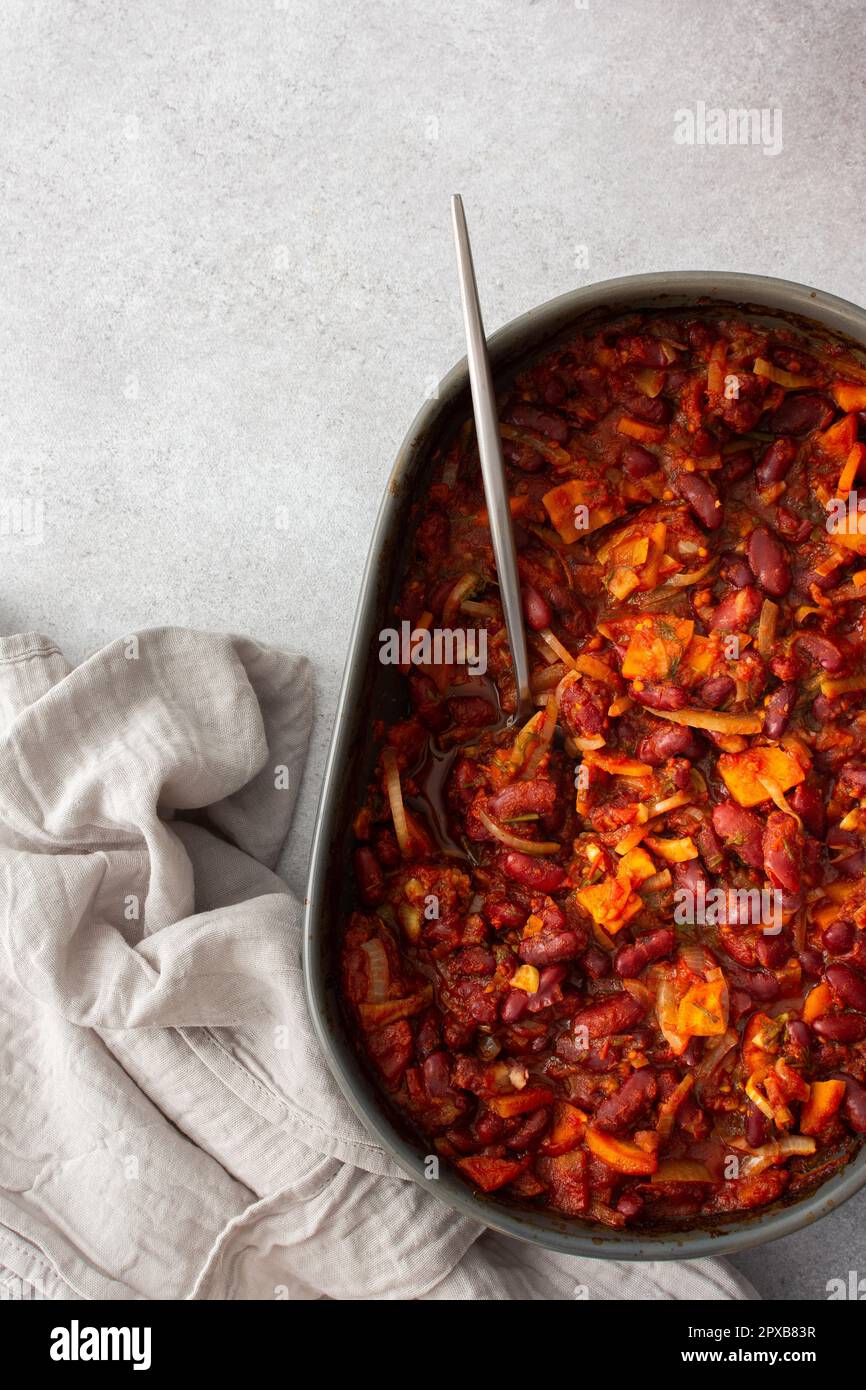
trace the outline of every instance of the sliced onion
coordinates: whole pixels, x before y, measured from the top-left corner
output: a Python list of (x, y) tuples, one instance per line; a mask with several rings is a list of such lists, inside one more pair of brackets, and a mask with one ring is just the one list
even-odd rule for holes
[(624, 1228), (626, 1224), (626, 1217), (597, 1198), (591, 1198), (587, 1208), (587, 1217), (592, 1220), (611, 1228), (618, 1229)]
[(680, 957), (690, 971), (695, 974), (703, 975), (710, 963), (706, 950), (702, 945), (695, 943), (686, 943), (680, 950)]
[(652, 818), (672, 810), (690, 804), (692, 799), (692, 793), (682, 790), (653, 804), (649, 811)]
[(777, 780), (766, 774), (756, 775), (756, 779), (764, 788), (778, 809), (795, 820), (802, 829), (802, 821), (798, 814), (793, 810), (787, 802), (783, 791)]
[(641, 896), (646, 892), (653, 892), (665, 889), (671, 885), (672, 881), (672, 876), (669, 869), (665, 869), (645, 879), (639, 886)]
[(385, 776), (386, 789), (397, 840), (402, 853), (406, 855), (410, 846), (410, 833), (403, 800), (400, 775), (396, 752), (393, 748), (389, 747), (383, 751), (382, 760)]
[(756, 1106), (767, 1119), (774, 1120), (773, 1108), (769, 1100), (759, 1089), (757, 1077), (753, 1074), (747, 1080), (745, 1084), (745, 1092), (750, 1101)]
[(793, 1155), (810, 1155), (816, 1151), (816, 1140), (805, 1136), (791, 1135), (769, 1143), (754, 1150), (742, 1161), (741, 1170), (742, 1175), (755, 1175)]
[(583, 752), (597, 750), (605, 746), (606, 741), (603, 736), (589, 737), (584, 737), (572, 736), (572, 741), (577, 748)]
[(634, 998), (648, 1011), (651, 1007), (653, 1002), (651, 993), (648, 987), (642, 982), (636, 979), (627, 978), (622, 980), (622, 984), (623, 990), (627, 992)]
[(691, 571), (685, 571), (674, 575), (666, 581), (664, 586), (666, 589), (690, 587), (704, 580), (714, 568), (716, 563), (714, 559), (698, 569)]
[(582, 653), (573, 660), (574, 668), (581, 673), (599, 681), (612, 685), (616, 690), (619, 686), (619, 679), (607, 664), (595, 657), (590, 653)]
[(575, 659), (552, 632), (549, 628), (544, 628), (539, 631), (539, 635), (555, 654), (557, 658), (565, 663), (568, 667), (573, 669), (575, 665)]
[(694, 1073), (687, 1073), (685, 1077), (681, 1079), (670, 1095), (659, 1105), (659, 1115), (657, 1130), (662, 1139), (668, 1138), (672, 1132), (678, 1110), (688, 1094), (694, 1085), (695, 1079)]
[(536, 856), (557, 853), (562, 846), (557, 842), (535, 841), (515, 836), (494, 821), (483, 807), (479, 806), (476, 811), (482, 823), (492, 836), (507, 847), (518, 852)]
[(457, 581), (445, 600), (442, 611), (442, 620), (446, 626), (452, 621), (464, 599), (482, 584), (481, 576), (474, 572), (467, 572)]
[(681, 725), (723, 734), (759, 734), (763, 727), (763, 720), (760, 714), (738, 714), (695, 709), (682, 709), (675, 711), (666, 711), (653, 709), (653, 715)]
[(681, 1055), (686, 1049), (689, 1039), (677, 1033), (676, 1028), (679, 1001), (673, 979), (661, 978), (656, 991), (655, 1006), (660, 1030), (676, 1055)]
[(764, 358), (756, 357), (752, 369), (754, 374), (781, 386), (788, 390), (795, 390), (811, 388), (820, 384), (811, 378), (798, 374), (792, 373), (778, 367)]
[(376, 1004), (385, 1002), (387, 998), (390, 984), (390, 974), (387, 953), (381, 940), (377, 937), (373, 937), (362, 944), (362, 948), (367, 958), (369, 973), (369, 984), (367, 994), (367, 1002)]
[(773, 653), (773, 645), (775, 641), (779, 607), (769, 599), (764, 599), (758, 625), (756, 643), (758, 652), (764, 661), (768, 661)]
[(707, 1166), (698, 1161), (685, 1158), (670, 1158), (662, 1162), (650, 1178), (650, 1183), (691, 1182), (710, 1183), (713, 1181)]
[(696, 1085), (700, 1085), (709, 1079), (729, 1052), (737, 1045), (738, 1040), (736, 1032), (728, 1030), (725, 1034), (715, 1039), (706, 1047), (700, 1062), (694, 1072), (695, 1081)]
[(522, 780), (529, 780), (534, 776), (541, 761), (548, 751), (555, 732), (557, 720), (557, 703), (554, 695), (549, 695), (546, 702), (544, 715), (537, 736), (537, 743), (527, 760), (521, 774)]
[(565, 663), (555, 662), (531, 678), (532, 693), (543, 695), (555, 688), (566, 673)]

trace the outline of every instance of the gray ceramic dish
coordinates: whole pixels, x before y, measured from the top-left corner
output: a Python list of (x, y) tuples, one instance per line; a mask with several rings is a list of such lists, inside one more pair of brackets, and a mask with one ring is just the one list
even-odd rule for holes
[[(609, 1231), (477, 1194), (443, 1164), (437, 1181), (425, 1179), (423, 1145), (402, 1129), (353, 1049), (337, 994), (337, 947), (349, 900), (352, 814), (362, 795), (372, 765), (371, 718), (397, 714), (401, 679), (378, 662), (378, 632), (387, 622), (388, 605), (406, 556), (407, 522), (412, 501), (422, 496), (433, 450), (457, 423), (471, 414), (465, 359), (446, 376), (435, 399), (428, 401), (416, 417), (398, 453), (378, 515), (363, 580), (323, 786), (314, 841), (306, 914), (304, 955), (308, 1000), (315, 1027), (333, 1075), (354, 1111), (403, 1171), (457, 1211), (491, 1228), (561, 1252), (605, 1258), (659, 1260), (728, 1254), (793, 1233), (835, 1208), (866, 1184), (866, 1145), (844, 1169), (811, 1194), (711, 1228), (659, 1233)], [(808, 324), (866, 346), (866, 311), (843, 300), (790, 281), (736, 273), (672, 272), (622, 278), (588, 286), (548, 302), (506, 325), (490, 341), (492, 367), (500, 383), (565, 333), (623, 310), (720, 303), (807, 320)]]

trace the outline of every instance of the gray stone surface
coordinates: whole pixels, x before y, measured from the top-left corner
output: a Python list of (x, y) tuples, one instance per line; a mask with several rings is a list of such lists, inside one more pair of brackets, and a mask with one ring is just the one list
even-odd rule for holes
[[(1, 532), (21, 501), (45, 508), (18, 518), (29, 535), (0, 535), (3, 628), (38, 628), (58, 636), (74, 659), (115, 635), (164, 622), (240, 630), (311, 654), (317, 666), (318, 720), (287, 874), (302, 887), (319, 781), (370, 527), (394, 452), (427, 387), (463, 353), (447, 207), (452, 190), (465, 194), (489, 328), (576, 284), (624, 273), (670, 268), (734, 268), (784, 275), (862, 300), (863, 95), (864, 41), (859, 0), (728, 0), (724, 6), (682, 0), (396, 0), (149, 0), (7, 0), (0, 11), (3, 301), (0, 317)], [(768, 1297), (822, 1298), (827, 1277), (866, 1267), (865, 1195), (813, 1229), (738, 1260)], [(701, 103), (782, 111), (783, 149), (675, 144), (675, 111)]]

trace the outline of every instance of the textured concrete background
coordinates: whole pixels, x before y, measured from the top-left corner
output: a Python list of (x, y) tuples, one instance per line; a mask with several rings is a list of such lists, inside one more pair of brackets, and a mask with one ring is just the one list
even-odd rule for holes
[[(789, 276), (862, 302), (865, 42), (859, 0), (586, 0), (184, 0), (5, 0), (0, 13), (0, 122), (2, 301), (0, 312), (0, 618), (6, 631), (36, 627), (57, 637), (76, 660), (104, 641), (143, 626), (172, 623), (241, 631), (311, 654), (316, 664), (319, 702), (316, 733), (287, 872), (302, 887), (316, 798), (368, 535), (394, 452), (426, 389), (463, 354), (447, 202), (452, 190), (466, 196), (489, 329), (574, 285), (630, 272), (690, 268), (737, 269)], [(866, 1269), (866, 1194), (813, 1229), (738, 1259), (766, 1297), (824, 1298), (827, 1279)], [(783, 150), (676, 145), (673, 113), (700, 103), (781, 110)]]

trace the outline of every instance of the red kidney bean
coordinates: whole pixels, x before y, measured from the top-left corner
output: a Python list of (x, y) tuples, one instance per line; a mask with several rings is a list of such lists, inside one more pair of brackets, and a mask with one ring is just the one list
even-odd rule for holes
[(866, 871), (866, 852), (855, 852), (843, 859), (836, 861), (836, 867), (839, 873), (848, 878), (860, 878)]
[(816, 979), (822, 975), (824, 966), (823, 956), (820, 951), (812, 947), (807, 947), (798, 953), (798, 957), (804, 976)]
[(769, 698), (764, 713), (764, 733), (769, 738), (777, 740), (783, 735), (788, 725), (797, 696), (797, 688), (794, 683), (788, 682), (777, 688)]
[[(839, 582), (841, 574), (840, 566), (824, 573), (820, 573), (807, 570), (808, 584), (814, 584), (817, 588), (823, 592), (834, 588)], [(805, 580), (803, 583), (804, 590), (807, 586)]]
[(721, 556), (719, 576), (733, 588), (738, 590), (751, 585), (753, 576), (750, 568), (744, 558), (735, 552), (726, 552)]
[(698, 520), (707, 530), (714, 531), (722, 526), (724, 511), (715, 488), (699, 473), (682, 473), (676, 475), (673, 482), (677, 492), (687, 503)]
[(866, 795), (866, 767), (859, 766), (855, 763), (845, 763), (840, 770), (838, 776), (839, 789), (858, 800)]
[(774, 970), (782, 966), (791, 954), (790, 947), (784, 936), (781, 934), (777, 936), (761, 935), (756, 944), (756, 955), (761, 965), (767, 969)]
[(734, 680), (725, 674), (707, 678), (698, 688), (698, 693), (704, 704), (713, 709), (719, 708), (735, 692), (736, 686)]
[(788, 652), (773, 656), (769, 662), (770, 671), (782, 682), (795, 681), (803, 674), (804, 668), (802, 661), (795, 653)]
[(792, 583), (792, 574), (783, 547), (775, 535), (766, 526), (760, 525), (751, 532), (747, 544), (747, 557), (758, 584), (769, 595), (774, 598), (784, 597), (789, 591)]
[(648, 451), (637, 445), (632, 445), (624, 448), (621, 458), (624, 471), (632, 478), (639, 479), (659, 470), (659, 463), (655, 456)]
[(748, 1144), (751, 1148), (759, 1148), (768, 1141), (770, 1132), (768, 1120), (754, 1103), (749, 1102), (746, 1118), (745, 1136)]
[(703, 320), (695, 320), (688, 325), (688, 339), (689, 347), (696, 356), (704, 356), (708, 354), (713, 345), (716, 336)]
[(610, 692), (608, 687), (604, 696), (586, 681), (570, 683), (563, 691), (559, 701), (560, 718), (572, 736), (583, 737), (595, 737), (606, 732), (609, 722), (606, 712), (610, 697)]
[(816, 429), (824, 429), (831, 421), (835, 412), (831, 403), (823, 396), (817, 393), (801, 393), (787, 396), (773, 414), (771, 424), (774, 431), (783, 435), (804, 435)]
[(731, 801), (720, 803), (713, 808), (712, 817), (713, 828), (723, 841), (726, 848), (734, 852), (749, 866), (755, 868), (763, 868), (764, 861), (762, 840), (763, 830), (761, 822), (755, 814)]
[(754, 1002), (751, 996), (743, 989), (735, 988), (730, 992), (730, 1002), (731, 1020), (735, 1023), (754, 1009)]
[(426, 1057), (423, 1063), (424, 1084), (429, 1095), (433, 1097), (444, 1097), (450, 1089), (450, 1074), (449, 1057), (447, 1053), (440, 1051), (433, 1053)]
[(847, 1072), (838, 1072), (833, 1074), (833, 1079), (842, 1080), (846, 1085), (846, 1090), (841, 1107), (844, 1118), (855, 1133), (866, 1133), (866, 1088)]
[(594, 1124), (603, 1129), (615, 1133), (629, 1128), (634, 1122), (654, 1101), (657, 1093), (657, 1083), (651, 1068), (645, 1067), (633, 1072), (617, 1091), (603, 1100), (595, 1113)]
[(794, 811), (801, 817), (807, 830), (813, 835), (819, 838), (823, 837), (826, 818), (824, 803), (817, 789), (805, 783), (801, 783), (789, 795), (789, 803)]
[(496, 930), (515, 929), (522, 927), (526, 920), (528, 914), (527, 909), (515, 903), (511, 903), (508, 899), (501, 895), (492, 895), (484, 901), (482, 909), (484, 915)]
[(547, 1107), (543, 1107), (525, 1116), (515, 1132), (505, 1139), (506, 1146), (511, 1149), (520, 1150), (530, 1147), (538, 1140), (548, 1127), (551, 1113)]
[(578, 1011), (573, 1017), (574, 1028), (586, 1028), (589, 1038), (605, 1037), (611, 1034), (628, 1031), (644, 1016), (644, 1006), (629, 994), (622, 992), (591, 1004)]
[(724, 458), (723, 478), (726, 485), (730, 487), (748, 474), (754, 466), (754, 454), (751, 448), (744, 448)]
[(534, 631), (549, 628), (553, 618), (552, 610), (546, 599), (532, 586), (524, 583), (521, 587), (522, 607), (527, 624)]
[(781, 535), (796, 545), (802, 544), (809, 536), (812, 530), (812, 523), (807, 519), (801, 519), (797, 517), (785, 507), (781, 505), (777, 507), (775, 522), (776, 528)]
[(529, 1003), (529, 996), (525, 991), (515, 988), (510, 988), (501, 1005), (500, 1012), (503, 1021), (510, 1024), (518, 1021), (527, 1011)]
[(618, 401), (629, 414), (649, 423), (659, 425), (667, 423), (670, 417), (671, 409), (670, 405), (662, 396), (648, 397), (639, 392), (621, 391), (618, 395)]
[(594, 980), (599, 980), (607, 977), (610, 972), (610, 957), (597, 947), (591, 946), (582, 953), (581, 963), (587, 975)]
[(426, 559), (432, 561), (441, 560), (448, 551), (450, 535), (450, 523), (448, 518), (443, 512), (433, 511), (426, 516), (419, 527), (416, 537), (416, 543), (419, 553)]
[(555, 407), (562, 404), (570, 394), (566, 384), (561, 377), (553, 374), (544, 386), (543, 394), (545, 403)]
[(777, 440), (767, 448), (756, 470), (756, 478), (759, 485), (763, 487), (782, 481), (787, 475), (796, 457), (797, 447), (790, 438), (784, 437)]
[(635, 701), (651, 709), (674, 711), (685, 707), (687, 700), (685, 691), (676, 685), (653, 683), (645, 683), (639, 690), (633, 684), (628, 691)]
[(580, 952), (582, 944), (576, 932), (563, 931), (549, 935), (544, 934), (524, 939), (518, 944), (517, 952), (521, 960), (534, 966), (547, 965), (559, 961), (575, 958)]
[(844, 669), (847, 663), (846, 653), (834, 642), (827, 638), (815, 633), (804, 633), (797, 636), (795, 644), (798, 648), (805, 651), (809, 657), (831, 674), (837, 674)]
[(496, 967), (496, 961), (492, 952), (481, 946), (468, 946), (457, 952), (453, 958), (454, 967), (458, 974), (473, 976), (492, 974)]
[(706, 880), (699, 860), (691, 860), (671, 865), (674, 880), (678, 888), (683, 888), (694, 894), (698, 893), (701, 882), (706, 888)]
[(547, 815), (552, 812), (556, 804), (557, 790), (555, 783), (541, 779), (535, 779), (527, 781), (514, 783), (505, 787), (487, 800), (488, 810), (495, 817), (506, 820), (529, 814)]
[(367, 847), (361, 847), (355, 851), (354, 864), (359, 893), (365, 905), (374, 907), (380, 904), (385, 896), (385, 886), (381, 867), (372, 850)]
[(715, 608), (708, 624), (713, 631), (724, 632), (746, 631), (759, 615), (763, 604), (763, 600), (758, 590), (750, 585), (728, 594)]
[(655, 767), (661, 766), (670, 758), (677, 756), (695, 760), (701, 757), (706, 750), (706, 743), (690, 729), (677, 726), (661, 726), (640, 740), (637, 755), (639, 760)]
[(722, 869), (724, 861), (724, 852), (720, 841), (710, 821), (702, 821), (693, 834), (699, 849), (702, 861), (712, 873), (717, 873)]
[(812, 715), (819, 724), (826, 723), (832, 723), (836, 717), (838, 710), (835, 700), (831, 700), (823, 695), (819, 695), (813, 702), (811, 708)]
[(854, 923), (847, 919), (839, 919), (831, 924), (824, 932), (822, 938), (823, 944), (830, 953), (836, 955), (843, 955), (848, 953), (854, 944), (856, 931)]
[(783, 812), (774, 810), (767, 818), (763, 834), (763, 863), (766, 874), (774, 886), (795, 893), (800, 890), (803, 850), (802, 832), (794, 819)]
[(540, 971), (538, 990), (529, 996), (529, 1012), (534, 1013), (561, 1001), (563, 993), (559, 987), (568, 972), (565, 965), (550, 965)]
[(614, 969), (617, 975), (623, 978), (634, 978), (648, 965), (670, 954), (676, 947), (676, 934), (672, 929), (663, 927), (648, 932), (635, 943), (625, 945), (618, 950), (614, 959)]
[(861, 1012), (866, 1012), (866, 980), (847, 965), (842, 963), (838, 963), (829, 966), (825, 973), (825, 978), (835, 993), (844, 1004)]
[(409, 690), (412, 706), (417, 716), (425, 726), (435, 732), (441, 732), (448, 724), (449, 718), (445, 703), (441, 698), (433, 682), (428, 676), (413, 674), (409, 676)]
[(518, 851), (508, 851), (501, 856), (502, 872), (509, 878), (532, 890), (543, 893), (552, 893), (562, 886), (566, 876), (565, 870), (548, 859), (530, 856)]
[(560, 444), (565, 444), (569, 438), (570, 427), (567, 421), (551, 413), (543, 412), (524, 402), (520, 402), (513, 407), (511, 417), (515, 424), (525, 426), (554, 440)]
[(812, 1039), (809, 1026), (801, 1020), (789, 1020), (786, 1026), (793, 1043), (800, 1049), (807, 1052), (811, 1046)]
[(616, 1211), (627, 1220), (631, 1220), (638, 1216), (644, 1205), (644, 1200), (638, 1193), (629, 1191), (623, 1193), (618, 1199), (616, 1205)]
[(753, 997), (763, 1003), (767, 1003), (778, 997), (781, 991), (779, 983), (774, 975), (764, 970), (758, 970), (743, 976), (743, 985)]
[(859, 1014), (842, 1013), (828, 1015), (815, 1019), (811, 1025), (815, 1033), (825, 1041), (844, 1043), (858, 1042), (866, 1038), (866, 1017)]

